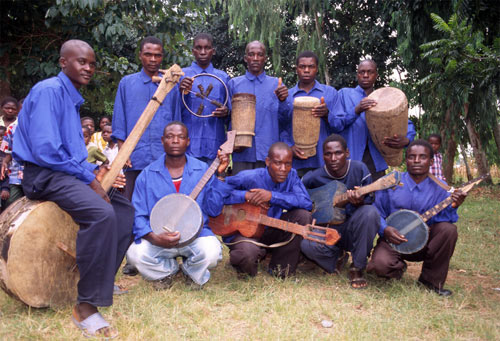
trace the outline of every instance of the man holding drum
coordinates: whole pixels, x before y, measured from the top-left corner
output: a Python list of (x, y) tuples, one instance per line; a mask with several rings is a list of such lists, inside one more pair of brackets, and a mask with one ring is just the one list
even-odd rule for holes
[(458, 235), (456, 226), (452, 224), (458, 220), (457, 209), (465, 200), (466, 194), (460, 190), (455, 190), (451, 195), (455, 208), (450, 205), (426, 222), (430, 229), (428, 242), (421, 251), (410, 254), (402, 254), (390, 247), (389, 243), (397, 245), (407, 241), (404, 235), (401, 235), (397, 229), (388, 225), (385, 219), (392, 213), (402, 209), (408, 209), (422, 214), (448, 197), (449, 193), (428, 176), (430, 166), (433, 161), (433, 151), (431, 146), (426, 140), (416, 140), (408, 146), (406, 157), (407, 172), (403, 173), (401, 181), (404, 186), (377, 192), (375, 206), (380, 214), (380, 236), (366, 271), (372, 271), (382, 277), (400, 279), (407, 267), (405, 261), (423, 261), (422, 271), (418, 281), (426, 287), (442, 296), (452, 296), (452, 291), (443, 288), (446, 279), (450, 261), (453, 254)]

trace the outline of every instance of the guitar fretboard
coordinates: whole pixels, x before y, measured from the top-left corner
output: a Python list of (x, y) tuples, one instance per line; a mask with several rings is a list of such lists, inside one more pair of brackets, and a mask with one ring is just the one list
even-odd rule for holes
[(422, 219), (426, 222), (434, 216), (436, 215), (443, 210), (452, 203), (452, 201), (451, 197), (448, 197), (448, 198), (437, 204), (433, 207), (421, 215)]
[(197, 196), (199, 195), (203, 188), (210, 179), (217, 169), (220, 163), (220, 161), (217, 157), (212, 163), (211, 165), (204, 174), (203, 176), (197, 184), (189, 196), (193, 199), (196, 200)]
[(272, 227), (291, 232), (296, 234), (303, 235), (306, 233), (305, 227), (301, 225), (282, 220), (274, 218), (272, 218), (262, 214), (260, 214), (260, 218), (259, 220), (261, 224)]

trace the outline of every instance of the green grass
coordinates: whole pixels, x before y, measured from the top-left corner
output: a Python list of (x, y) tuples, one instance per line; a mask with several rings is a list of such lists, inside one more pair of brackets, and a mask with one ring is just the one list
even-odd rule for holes
[[(417, 286), (415, 282), (420, 270), (420, 263), (411, 265), (401, 281), (387, 281), (368, 276), (370, 287), (363, 291), (350, 290), (345, 271), (339, 276), (326, 275), (321, 270), (302, 265), (297, 276), (283, 281), (274, 279), (261, 271), (256, 278), (240, 280), (228, 264), (227, 248), (222, 262), (212, 273), (212, 278), (202, 291), (191, 291), (179, 275), (171, 289), (159, 292), (155, 291), (144, 280), (119, 275), (118, 282), (129, 287), (131, 293), (117, 297), (113, 306), (101, 311), (120, 330), (120, 339), (131, 340), (236, 339), (241, 340), (364, 340), (368, 339), (417, 340), (496, 340), (500, 339), (500, 292), (493, 289), (500, 286), (500, 189), (483, 188), (471, 194), (460, 209), (459, 238), (451, 266), (446, 287), (454, 291), (452, 298), (444, 299)], [(61, 340), (82, 339), (81, 334), (70, 322), (71, 307), (60, 309), (32, 309), (0, 292), (0, 339)], [(325, 319), (333, 321), (333, 328), (323, 328), (320, 322)]]

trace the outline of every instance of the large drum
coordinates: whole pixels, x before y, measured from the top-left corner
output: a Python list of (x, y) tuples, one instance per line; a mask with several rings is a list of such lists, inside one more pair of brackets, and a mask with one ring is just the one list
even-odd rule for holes
[(296, 146), (304, 152), (304, 156), (309, 158), (316, 155), (316, 147), (318, 142), (320, 130), (320, 118), (312, 115), (312, 109), (316, 106), (320, 104), (320, 100), (318, 98), (309, 96), (304, 96), (295, 98), (293, 104), (293, 118), (292, 122), (293, 126), (293, 137)]
[(79, 228), (69, 215), (52, 202), (46, 201), (31, 201), (24, 197), (11, 204), (0, 216), (0, 285), (7, 293), (28, 305), (36, 308), (62, 306), (76, 301), (79, 276), (75, 258), (76, 242), (77, 233)]
[(386, 146), (382, 143), (385, 137), (391, 137), (396, 134), (406, 136), (407, 131), (408, 113), (408, 102), (404, 93), (399, 89), (391, 87), (386, 87), (378, 89), (371, 93), (368, 97), (377, 101), (377, 105), (367, 110), (366, 111), (366, 121), (371, 137), (377, 148), (384, 158), (388, 165), (392, 166), (396, 166), (400, 165), (403, 159), (403, 149), (394, 149)]
[(237, 93), (232, 98), (231, 103), (232, 107), (231, 114), (231, 118), (232, 130), (236, 130), (236, 137), (234, 147), (252, 147), (253, 136), (255, 136), (255, 126), (256, 104), (256, 99), (255, 95), (246, 93)]

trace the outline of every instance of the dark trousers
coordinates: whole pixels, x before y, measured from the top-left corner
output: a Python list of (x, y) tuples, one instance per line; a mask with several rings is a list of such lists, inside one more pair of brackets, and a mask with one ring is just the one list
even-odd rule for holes
[(23, 189), (28, 199), (53, 201), (71, 216), (80, 227), (77, 235), (76, 246), (76, 260), (80, 275), (80, 279), (78, 283), (78, 303), (86, 302), (96, 306), (107, 306), (112, 305), (114, 277), (130, 244), (134, 215), (134, 210), (129, 201), (119, 193), (114, 193), (111, 205), (105, 201), (87, 185), (73, 176), (33, 165), (27, 164), (24, 171), (24, 178), (22, 182)]
[(137, 178), (141, 171), (142, 170), (132, 170), (128, 171), (125, 171), (126, 185), (123, 194), (131, 203), (132, 201), (132, 197), (135, 186), (136, 177)]
[(433, 284), (435, 287), (442, 288), (446, 280), (449, 267), (450, 260), (453, 254), (458, 235), (456, 225), (446, 222), (442, 222), (430, 226), (429, 240), (427, 244), (421, 251), (409, 255), (401, 254), (390, 247), (390, 246), (383, 238), (379, 238), (378, 242), (375, 248), (367, 270), (375, 272), (379, 276), (383, 277), (400, 279), (406, 269), (406, 265), (405, 261), (423, 261), (423, 264), (420, 278)]
[(368, 143), (367, 145), (362, 158), (362, 162), (366, 165), (371, 174), (373, 182), (377, 180), (385, 175), (385, 170), (379, 171), (377, 173), (376, 168), (374, 162), (369, 150)]
[[(296, 235), (290, 243), (276, 248), (267, 249), (248, 242), (243, 242), (229, 246), (230, 250), (230, 263), (238, 272), (242, 272), (253, 276), (257, 275), (258, 263), (269, 251), (272, 255), (269, 267), (269, 272), (280, 277), (284, 277), (295, 273), (299, 259), (302, 236)], [(260, 239), (242, 237), (239, 233), (235, 238), (234, 242), (242, 240), (253, 240), (268, 245), (276, 243), (288, 241), (293, 236), (290, 232), (268, 227)], [(283, 214), (280, 219), (304, 225), (308, 224), (312, 222), (312, 216), (310, 212), (303, 209), (296, 209)]]
[(337, 244), (330, 246), (308, 240), (303, 240), (301, 244), (301, 249), (305, 256), (315, 262), (322, 268), (329, 273), (333, 273), (336, 269), (336, 264), (339, 256), (342, 250), (350, 251), (352, 256), (354, 266), (363, 270), (366, 266), (368, 258), (373, 247), (373, 241), (379, 228), (380, 222), (379, 214), (374, 206), (370, 205), (362, 205), (355, 210), (351, 217), (345, 222), (339, 225), (330, 226), (338, 231), (341, 237)]
[(265, 162), (263, 161), (258, 161), (254, 162), (233, 162), (231, 175), (236, 175), (240, 172), (244, 170), (247, 170), (266, 167)]

